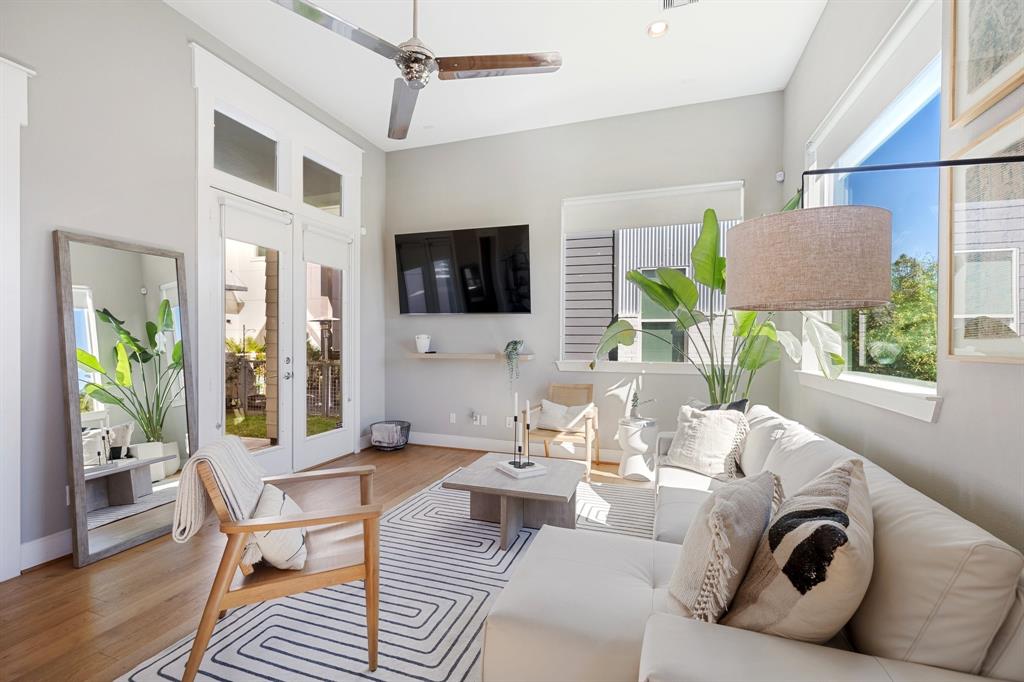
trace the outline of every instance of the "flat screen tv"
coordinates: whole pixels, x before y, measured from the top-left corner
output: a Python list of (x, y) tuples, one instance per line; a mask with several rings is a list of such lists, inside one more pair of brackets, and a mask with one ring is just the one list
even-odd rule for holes
[(510, 226), (395, 235), (400, 311), (404, 314), (531, 313), (529, 225)]

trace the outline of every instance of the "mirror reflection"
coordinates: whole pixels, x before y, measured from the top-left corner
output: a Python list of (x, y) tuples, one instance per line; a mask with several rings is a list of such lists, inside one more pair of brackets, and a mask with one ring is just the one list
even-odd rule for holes
[(171, 522), (181, 466), (190, 450), (185, 395), (185, 367), (176, 261), (170, 257), (71, 241), (69, 248), (77, 380), (77, 403), (80, 415), (84, 491), (75, 491), (79, 514), (85, 513), (89, 554), (99, 553), (168, 527)]

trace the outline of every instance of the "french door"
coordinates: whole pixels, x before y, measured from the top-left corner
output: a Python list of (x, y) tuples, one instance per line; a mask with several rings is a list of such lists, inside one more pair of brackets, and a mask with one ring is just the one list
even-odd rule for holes
[(216, 306), (221, 310), (217, 349), (211, 348), (203, 357), (224, 359), (210, 363), (220, 368), (217, 384), (202, 382), (219, 396), (218, 409), (223, 418), (215, 422), (215, 435), (237, 435), (261, 466), (272, 474), (307, 468), (354, 451), (353, 404), (349, 342), (353, 329), (349, 307), (353, 253), (350, 238), (327, 225), (210, 188), (210, 198), (220, 236), (222, 300), (217, 296)]

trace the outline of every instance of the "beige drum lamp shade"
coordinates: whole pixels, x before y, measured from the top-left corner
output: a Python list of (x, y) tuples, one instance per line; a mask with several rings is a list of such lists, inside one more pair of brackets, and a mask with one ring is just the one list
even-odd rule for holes
[(849, 309), (876, 307), (889, 303), (891, 295), (891, 212), (882, 208), (852, 205), (804, 209), (772, 214), (745, 221), (729, 230), (726, 289), (727, 307), (736, 310), (765, 311), (803, 311)]

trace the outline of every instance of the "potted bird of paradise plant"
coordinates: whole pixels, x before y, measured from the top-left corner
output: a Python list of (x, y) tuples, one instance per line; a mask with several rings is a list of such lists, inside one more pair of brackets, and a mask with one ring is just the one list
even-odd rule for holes
[[(795, 362), (800, 362), (803, 345), (795, 335), (776, 326), (772, 312), (762, 316), (753, 311), (698, 310), (699, 285), (724, 295), (726, 284), (726, 257), (720, 255), (723, 236), (715, 210), (709, 208), (704, 214), (700, 234), (691, 251), (692, 279), (675, 268), (657, 268), (655, 277), (648, 277), (638, 270), (627, 272), (626, 279), (639, 287), (647, 298), (675, 319), (677, 328), (684, 332), (686, 341), (681, 347), (671, 344), (676, 353), (692, 364), (707, 385), (707, 398), (710, 403), (726, 403), (748, 396), (755, 377), (760, 369), (779, 360), (784, 353)], [(818, 313), (804, 312), (804, 333), (823, 374), (835, 379), (845, 366), (840, 335)], [(608, 325), (599, 342), (591, 368), (618, 345), (631, 346), (640, 334), (655, 336), (660, 342), (669, 343), (663, 337), (639, 328), (629, 320), (617, 319)], [(792, 210), (800, 204), (798, 194), (782, 210)], [(728, 332), (727, 316), (731, 316), (732, 326)]]
[[(77, 360), (80, 367), (90, 373), (96, 379), (84, 383), (82, 394), (85, 398), (120, 408), (139, 425), (146, 439), (146, 443), (131, 446), (134, 455), (140, 459), (149, 459), (166, 455), (179, 455), (176, 442), (163, 443), (163, 430), (169, 410), (184, 391), (184, 383), (180, 380), (184, 369), (182, 341), (169, 344), (167, 337), (174, 331), (174, 320), (169, 301), (164, 299), (159, 306), (156, 321), (146, 321), (146, 341), (139, 339), (124, 326), (125, 322), (105, 308), (95, 313), (98, 320), (113, 329), (116, 340), (112, 349), (113, 373), (96, 357), (81, 348), (77, 349)], [(178, 463), (172, 459), (171, 464), (176, 468)]]

